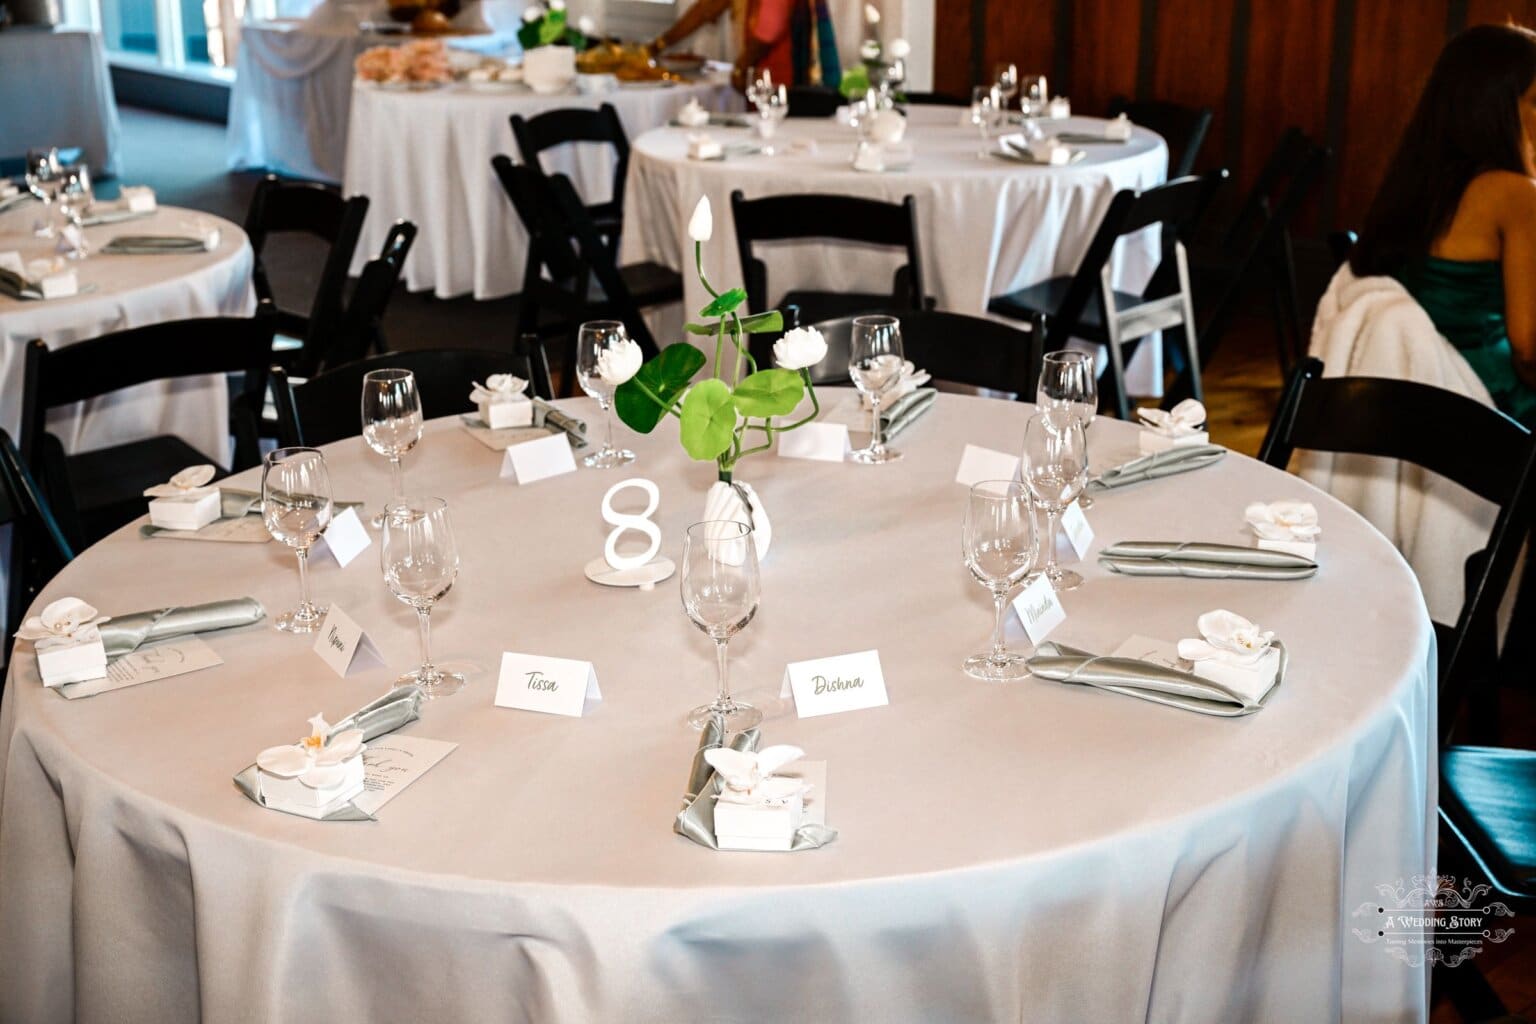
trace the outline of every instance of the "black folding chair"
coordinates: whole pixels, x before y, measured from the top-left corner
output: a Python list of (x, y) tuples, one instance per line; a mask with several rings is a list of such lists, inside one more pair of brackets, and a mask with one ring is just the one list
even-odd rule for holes
[(322, 445), (361, 434), (358, 410), (364, 375), (372, 370), (403, 369), (414, 373), (424, 418), (430, 419), (473, 411), (476, 405), (468, 399), (475, 381), (484, 382), (491, 374), (510, 373), (530, 381), (530, 395), (550, 399), (548, 367), (537, 339), (521, 339), (516, 353), (487, 349), (436, 349), (388, 353), (329, 369), (303, 383), (291, 382), (281, 367), (272, 367), (273, 387), (278, 412), (279, 440), (284, 445)]
[[(344, 198), (335, 187), (322, 183), (267, 176), (257, 185), (244, 226), (255, 254), (253, 281), (258, 301), (272, 310), (276, 317), (276, 358), (286, 366), (299, 372), (312, 372), (319, 365), (327, 339), (331, 337), (343, 314), (348, 274), (369, 204), (367, 196)], [(284, 308), (273, 294), (262, 257), (269, 236), (286, 233), (309, 235), (327, 243), (327, 253), (307, 314)]]
[(48, 411), (146, 382), (214, 374), (242, 374), (242, 387), (231, 401), (230, 428), (235, 440), (233, 467), (237, 470), (259, 463), (257, 432), (273, 338), (272, 317), (260, 314), (252, 318), (213, 318), (175, 321), (123, 331), (51, 350), (39, 339), (27, 344), (20, 440), (21, 455), (36, 474), (73, 547), (80, 549), (145, 513), (144, 488), (162, 483), (188, 465), (225, 462), (225, 452), (200, 452), (175, 436), (163, 435), (65, 456), (62, 443), (45, 429)]
[[(8, 663), (16, 630), (20, 627), (26, 611), (53, 575), (74, 557), (74, 549), (7, 432), (0, 430), (0, 525), (10, 525), (12, 529), (3, 652)], [(0, 675), (0, 689), (5, 685)]]
[[(1038, 315), (1020, 327), (990, 319), (949, 312), (925, 310), (879, 309), (815, 324), (827, 341), (828, 354), (811, 372), (814, 384), (850, 384), (847, 368), (853, 321), (860, 315), (882, 313), (899, 318), (904, 354), (915, 366), (928, 372), (942, 391), (945, 384), (961, 385), (958, 390), (984, 389), (1011, 394), (1018, 401), (1034, 401), (1043, 359), (1044, 319)], [(763, 349), (759, 365), (771, 365), (771, 350)], [(754, 335), (754, 358), (759, 358), (758, 344)]]
[(962, 97), (940, 92), (906, 92), (903, 98), (908, 105), (929, 105), (955, 107), (964, 107), (969, 105), (969, 101)]
[(1115, 96), (1110, 101), (1109, 116), (1116, 117), (1123, 113), (1135, 124), (1148, 128), (1162, 136), (1169, 148), (1169, 164), (1168, 175), (1170, 180), (1187, 176), (1193, 173), (1196, 160), (1208, 134), (1214, 114), (1209, 107), (1194, 108), (1171, 102), (1154, 100), (1133, 101), (1123, 96)]
[[(918, 310), (927, 308), (915, 199), (907, 195), (900, 204), (844, 195), (814, 194), (777, 195), (748, 201), (738, 189), (731, 196), (733, 219), (749, 307), (754, 313), (776, 308), (796, 307), (798, 323), (826, 320), (886, 305)], [(770, 301), (766, 264), (755, 255), (757, 243), (807, 240), (834, 240), (904, 250), (907, 261), (894, 275), (892, 290), (886, 294), (832, 292), (801, 289), (787, 292), (776, 305)]]
[(516, 113), (510, 116), (511, 129), (518, 145), (523, 164), (545, 174), (541, 159), (543, 152), (556, 147), (581, 143), (597, 143), (612, 146), (615, 159), (610, 197), (607, 201), (586, 205), (587, 212), (598, 229), (608, 240), (609, 247), (616, 255), (623, 218), (623, 198), (630, 154), (630, 148), (625, 131), (614, 107), (605, 102), (599, 109), (564, 108), (552, 110), (527, 119)]
[(321, 368), (348, 363), (364, 358), (371, 352), (382, 352), (387, 349), (382, 328), (384, 314), (394, 293), (417, 231), (413, 223), (401, 219), (392, 226), (378, 257), (369, 261), (358, 278), (335, 333), (321, 360)]
[[(1182, 178), (1143, 192), (1123, 191), (1114, 196), (1074, 276), (1054, 278), (991, 300), (989, 311), (1016, 319), (1026, 319), (1037, 313), (1047, 316), (1046, 352), (1060, 349), (1074, 336), (1107, 346), (1112, 387), (1101, 389), (1102, 404), (1113, 407), (1121, 419), (1131, 418), (1125, 381), (1123, 348), (1154, 332), (1177, 329), (1183, 334), (1193, 396), (1202, 397), (1197, 329), (1184, 242), (1207, 209), (1217, 188), (1227, 179), (1227, 171), (1221, 170), (1203, 176)], [(1159, 224), (1163, 257), (1141, 295), (1114, 291), (1110, 281), (1110, 261), (1119, 238)]]

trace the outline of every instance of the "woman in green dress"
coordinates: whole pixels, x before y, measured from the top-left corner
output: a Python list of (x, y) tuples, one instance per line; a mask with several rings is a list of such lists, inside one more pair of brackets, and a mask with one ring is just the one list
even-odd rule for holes
[(1536, 33), (1513, 25), (1486, 25), (1468, 29), (1446, 43), (1371, 206), (1350, 262), (1356, 276), (1389, 275), (1398, 279), (1425, 309), (1439, 331), (1458, 349), (1486, 385), (1500, 410), (1536, 429), (1536, 140)]

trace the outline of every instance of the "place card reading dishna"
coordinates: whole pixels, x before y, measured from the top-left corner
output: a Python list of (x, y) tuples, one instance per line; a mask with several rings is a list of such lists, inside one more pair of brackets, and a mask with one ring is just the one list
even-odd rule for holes
[(1031, 642), (1037, 646), (1045, 640), (1055, 627), (1065, 620), (1066, 614), (1049, 579), (1042, 572), (1014, 598), (1012, 604)]
[(512, 479), (521, 485), (563, 474), (576, 471), (576, 465), (567, 435), (560, 433), (506, 447), (500, 476), (505, 479)]
[(990, 480), (1014, 480), (1018, 478), (1021, 462), (1018, 457), (983, 447), (967, 444), (964, 448), (955, 481), (968, 488), (980, 482)]
[(583, 716), (586, 701), (601, 701), (601, 695), (594, 666), (592, 662), (503, 652), (495, 700), (496, 706), (575, 717)]
[(852, 449), (848, 426), (840, 423), (813, 423), (803, 425), (795, 430), (780, 434), (778, 441), (778, 456), (783, 457), (835, 462), (842, 462)]
[(798, 717), (804, 718), (887, 705), (889, 701), (877, 650), (861, 652), (793, 663), (787, 665), (780, 697), (794, 697)]
[(364, 630), (337, 605), (332, 604), (322, 623), (313, 649), (330, 668), (343, 678), (373, 666), (384, 667), (386, 662), (382, 654)]
[(328, 555), (344, 568), (372, 543), (370, 535), (359, 519), (355, 507), (348, 507), (333, 517), (332, 521), (316, 543), (313, 550), (313, 554)]
[(1078, 501), (1073, 501), (1062, 514), (1061, 523), (1066, 538), (1079, 559), (1087, 559), (1094, 535), (1085, 513)]

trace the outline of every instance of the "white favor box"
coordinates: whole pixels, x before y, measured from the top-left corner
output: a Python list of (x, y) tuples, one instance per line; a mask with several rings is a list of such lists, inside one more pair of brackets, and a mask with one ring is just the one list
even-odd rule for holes
[(1291, 553), (1315, 561), (1317, 545), (1316, 541), (1292, 541), (1274, 540), (1259, 538), (1255, 544), (1259, 549)]
[(360, 753), (342, 764), (347, 772), (342, 782), (332, 787), (312, 788), (304, 784), (297, 778), (282, 778), (258, 769), (259, 786), (266, 803), (273, 808), (316, 818), (331, 809), (333, 805), (344, 803), (363, 792), (365, 773), (364, 758)]
[(702, 137), (690, 137), (688, 144), (688, 158), (696, 160), (710, 160), (719, 159), (723, 154), (723, 146), (712, 138)]
[(213, 488), (206, 494), (195, 499), (173, 498), (154, 498), (149, 503), (150, 524), (158, 528), (176, 530), (197, 530), (217, 520), (221, 512), (221, 499), (219, 489)]
[(76, 295), (79, 289), (77, 278), (73, 270), (47, 275), (36, 283), (44, 299), (55, 299), (69, 297)]
[(1209, 431), (1200, 431), (1190, 435), (1173, 438), (1144, 428), (1139, 431), (1138, 447), (1142, 454), (1152, 454), (1178, 447), (1201, 446), (1209, 443)]
[(801, 823), (803, 808), (803, 794), (779, 805), (747, 805), (717, 801), (715, 806), (714, 823), (717, 841), (721, 849), (772, 851), (787, 851), (791, 849), (794, 835)]
[(120, 198), (124, 201), (129, 212), (138, 213), (147, 213), (154, 212), (157, 208), (157, 201), (153, 189), (147, 186), (123, 186), (120, 190)]
[(1212, 659), (1191, 662), (1193, 674), (1226, 687), (1253, 700), (1258, 700), (1273, 686), (1278, 672), (1280, 653), (1277, 648), (1271, 647), (1251, 666), (1237, 666)]
[(1068, 97), (1057, 96), (1053, 98), (1048, 105), (1048, 116), (1052, 119), (1064, 119), (1071, 116), (1071, 106)]
[(62, 646), (49, 647), (37, 653), (37, 662), (44, 685), (50, 687), (71, 683), (104, 678), (107, 673), (107, 658), (102, 640), (98, 640)]
[(532, 426), (534, 409), (531, 400), (525, 395), (518, 395), (513, 398), (478, 402), (479, 414), (482, 422), (492, 429), (499, 429)]

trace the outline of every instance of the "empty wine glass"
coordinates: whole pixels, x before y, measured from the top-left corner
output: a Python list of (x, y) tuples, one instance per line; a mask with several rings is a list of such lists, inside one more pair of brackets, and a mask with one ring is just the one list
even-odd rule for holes
[[(396, 503), (403, 495), (403, 456), (418, 444), (423, 434), (423, 416), (415, 378), (411, 371), (400, 369), (382, 369), (369, 372), (364, 376), (361, 401), (362, 431), (365, 442), (375, 452), (389, 459), (392, 478), (391, 501)], [(382, 510), (373, 517), (372, 524), (376, 529), (383, 525), (385, 514)]]
[(43, 224), (36, 234), (42, 237), (52, 238), (56, 236), (52, 221), (52, 206), (61, 185), (62, 168), (56, 148), (28, 150), (26, 157), (24, 179), (29, 191), (44, 204)]
[(599, 404), (605, 418), (605, 438), (601, 448), (583, 458), (583, 465), (594, 468), (612, 468), (627, 465), (635, 461), (634, 451), (614, 448), (612, 407), (617, 386), (606, 379), (603, 372), (606, 363), (614, 358), (619, 348), (635, 345), (628, 338), (624, 323), (614, 320), (599, 320), (582, 323), (579, 328), (577, 342), (577, 377), (582, 389)]
[(787, 88), (782, 85), (760, 89), (756, 102), (758, 117), (756, 128), (761, 144), (761, 153), (766, 156), (773, 156), (777, 151), (772, 142), (779, 125), (788, 115), (788, 99)]
[(332, 521), (333, 505), (327, 466), (323, 454), (313, 447), (278, 448), (264, 456), (262, 479), (262, 511), (264, 524), (273, 538), (294, 549), (298, 560), (301, 602), (296, 609), (278, 616), (274, 623), (279, 630), (297, 633), (313, 632), (319, 628), (327, 610), (325, 605), (316, 606), (310, 599), (307, 577), (307, 560), (309, 549)]
[(965, 564), (975, 578), (991, 592), (996, 606), (991, 650), (968, 657), (962, 665), (969, 676), (988, 681), (1006, 681), (1030, 675), (1023, 656), (1008, 650), (1004, 637), (1004, 625), (1010, 594), (1033, 570), (1035, 544), (1033, 515), (1026, 487), (1016, 481), (995, 480), (978, 482), (970, 489), (963, 527), (962, 545)]
[[(1042, 410), (1059, 409), (1065, 414), (1075, 417), (1083, 426), (1085, 437), (1096, 416), (1097, 398), (1095, 363), (1089, 353), (1068, 349), (1045, 354), (1037, 395), (1037, 403)], [(1092, 507), (1093, 500), (1085, 491), (1079, 499), (1080, 508), (1086, 510)], [(1086, 470), (1091, 478), (1091, 466)]]
[(1047, 113), (1050, 98), (1046, 76), (1038, 74), (1026, 74), (1019, 79), (1022, 92), (1020, 103), (1021, 111), (1026, 119), (1041, 116)]
[(883, 445), (880, 414), (881, 398), (885, 390), (901, 376), (904, 360), (899, 319), (885, 314), (855, 317), (851, 327), (849, 372), (855, 386), (870, 399), (872, 406), (872, 435), (870, 445), (851, 454), (855, 461), (867, 464), (875, 464), (899, 460), (903, 455)]
[(1047, 536), (1043, 540), (1047, 560), (1044, 573), (1058, 592), (1074, 589), (1084, 582), (1078, 573), (1058, 568), (1056, 557), (1057, 525), (1062, 514), (1084, 489), (1087, 476), (1086, 441), (1081, 423), (1075, 417), (1047, 411), (1032, 417), (1026, 427), (1021, 462), (1022, 478), (1035, 502), (1046, 511), (1048, 522)]
[(999, 98), (998, 111), (999, 117), (1003, 116), (1019, 91), (1019, 74), (1016, 65), (1012, 63), (1002, 62), (994, 66), (995, 87)]
[(760, 601), (760, 574), (751, 526), (733, 521), (714, 520), (697, 523), (687, 528), (680, 580), (682, 605), (690, 620), (716, 642), (717, 670), (717, 695), (714, 702), (692, 709), (687, 720), (694, 729), (701, 729), (716, 716), (723, 716), (728, 731), (739, 731), (757, 725), (763, 716), (759, 710), (732, 697), (728, 685), (727, 641), (752, 621)]
[(68, 244), (67, 259), (84, 260), (89, 254), (89, 248), (83, 234), (84, 220), (93, 199), (92, 185), (88, 169), (81, 165), (63, 169), (60, 175), (56, 200), (60, 213), (68, 223), (76, 229)]
[(433, 497), (420, 498), (410, 497), (390, 502), (386, 508), (381, 545), (381, 563), (386, 586), (396, 598), (417, 610), (422, 664), (396, 679), (397, 685), (418, 684), (428, 700), (457, 692), (465, 683), (464, 675), (441, 670), (432, 663), (430, 652), (430, 615), (433, 605), (448, 593), (458, 573), (460, 562), (445, 500)]
[(1000, 100), (995, 86), (975, 86), (973, 90), (970, 111), (970, 122), (978, 128), (980, 135), (980, 145), (978, 156), (982, 159), (989, 157), (992, 151), (989, 133), (999, 110)]

